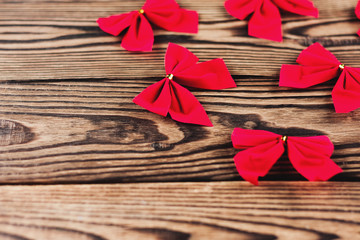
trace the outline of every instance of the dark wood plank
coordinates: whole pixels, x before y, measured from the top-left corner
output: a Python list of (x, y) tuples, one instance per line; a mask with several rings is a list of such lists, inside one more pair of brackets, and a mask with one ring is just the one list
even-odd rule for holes
[[(51, 83), (0, 83), (0, 145), (0, 182), (5, 183), (40, 182), (112, 182), (165, 181), (186, 181), (231, 180), (240, 179), (233, 164), (232, 158), (238, 151), (232, 148), (230, 137), (233, 128), (237, 127), (263, 129), (287, 135), (312, 135), (327, 134), (335, 144), (334, 161), (344, 169), (344, 173), (335, 179), (341, 180), (359, 179), (360, 162), (359, 158), (360, 140), (359, 131), (360, 109), (348, 114), (336, 114), (331, 103), (331, 83), (316, 87), (311, 90), (297, 91), (280, 89), (277, 85), (277, 80), (265, 78), (251, 79), (236, 78), (237, 88), (218, 91), (191, 90), (207, 111), (215, 127), (204, 127), (179, 123), (149, 112), (132, 103), (132, 98), (147, 86), (159, 79), (137, 79), (106, 81), (59, 82)], [(266, 179), (303, 179), (292, 168), (285, 156)]]
[(293, 63), (298, 53), (306, 46), (316, 41), (320, 41), (331, 50), (339, 54), (339, 59), (348, 65), (360, 66), (359, 57), (360, 51), (358, 47), (360, 40), (356, 33), (360, 25), (360, 21), (355, 17), (354, 10), (357, 0), (338, 1), (328, 0), (314, 0), (315, 5), (319, 8), (321, 18), (317, 19), (287, 13), (283, 14), (284, 43), (280, 43), (249, 37), (247, 33), (247, 22), (237, 20), (227, 14), (223, 6), (223, 1), (212, 1), (202, 0), (198, 1), (186, 0), (178, 1), (182, 7), (197, 10), (200, 15), (199, 34), (195, 35), (169, 32), (159, 29), (155, 31), (156, 41), (153, 53), (130, 53), (120, 48), (120, 38), (111, 36), (101, 31), (95, 22), (97, 18), (138, 9), (142, 6), (144, 0), (128, 1), (119, 1), (115, 0), (105, 1), (98, 0), (94, 1), (7, 1), (0, 3), (1, 14), (0, 19), (0, 80), (4, 81), (15, 80), (54, 80), (58, 79), (69, 80), (90, 78), (94, 79), (109, 78), (113, 79), (135, 77), (151, 77), (164, 75), (163, 56), (169, 41), (177, 42), (187, 47), (204, 60), (220, 57), (224, 58), (233, 75), (265, 76), (277, 76), (279, 68), (283, 63)]
[(214, 239), (307, 239), (312, 240), (327, 239), (360, 239), (359, 227), (360, 223), (359, 188), (358, 183), (263, 183), (257, 188), (246, 183), (234, 182), (218, 182), (216, 183), (167, 183), (92, 185), (17, 186), (0, 186), (0, 238), (13, 240), (34, 239), (40, 240), (57, 239), (92, 239), (97, 240), (110, 239), (159, 239), (163, 240)]

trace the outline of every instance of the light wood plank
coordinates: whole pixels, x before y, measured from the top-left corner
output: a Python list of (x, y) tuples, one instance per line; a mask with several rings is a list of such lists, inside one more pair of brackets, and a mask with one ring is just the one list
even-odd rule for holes
[(4, 81), (15, 80), (52, 80), (61, 79), (65, 80), (109, 78), (113, 79), (139, 76), (148, 77), (160, 76), (164, 75), (163, 64), (163, 56), (169, 41), (179, 43), (193, 51), (202, 61), (220, 57), (224, 59), (233, 75), (268, 76), (278, 76), (280, 64), (293, 63), (300, 51), (307, 46), (317, 41), (322, 43), (335, 53), (339, 54), (339, 59), (348, 65), (360, 66), (359, 57), (360, 52), (359, 48), (360, 38), (355, 34), (360, 27), (360, 21), (355, 17), (354, 10), (357, 0), (338, 1), (328, 0), (314, 0), (315, 5), (319, 8), (321, 17), (317, 19), (293, 14), (283, 13), (284, 43), (278, 43), (247, 36), (247, 22), (238, 20), (227, 14), (223, 6), (223, 1), (211, 1), (203, 0), (197, 1), (185, 0), (179, 1), (180, 6), (198, 11), (200, 15), (199, 33), (195, 35), (169, 32), (159, 29), (154, 31), (156, 37), (153, 53), (133, 53), (123, 50), (120, 46), (120, 38), (111, 36), (101, 31), (96, 24), (96, 18), (138, 9), (142, 6), (144, 0), (128, 1), (120, 1), (116, 0), (106, 1), (97, 0), (95, 1), (29, 1), (19, 2), (8, 1), (0, 3), (1, 14), (0, 19), (0, 60), (0, 80)]
[(58, 239), (92, 239), (96, 240), (127, 239), (195, 240), (200, 239), (306, 239), (310, 240), (327, 239), (355, 239), (360, 238), (359, 226), (360, 222), (359, 189), (358, 183), (306, 183), (302, 182), (286, 183), (282, 182), (276, 183), (262, 182), (261, 186), (257, 187), (242, 182), (219, 182), (215, 183), (164, 183), (93, 185), (16, 186), (0, 186), (0, 239), (35, 239), (39, 240)]

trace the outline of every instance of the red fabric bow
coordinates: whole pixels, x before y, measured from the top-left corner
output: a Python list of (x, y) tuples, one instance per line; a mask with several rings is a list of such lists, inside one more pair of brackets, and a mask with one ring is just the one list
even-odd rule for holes
[[(359, 0), (355, 9), (355, 13), (356, 15), (360, 20), (360, 2)], [(357, 33), (360, 37), (360, 29)]]
[(191, 33), (198, 33), (198, 15), (196, 11), (192, 11), (180, 8), (174, 0), (147, 0), (143, 7), (138, 11), (134, 11), (123, 14), (110, 16), (106, 18), (99, 18), (97, 22), (100, 28), (104, 31), (115, 36), (119, 35), (123, 31), (128, 28), (122, 40), (121, 46), (128, 51), (151, 51), (154, 40), (153, 30), (149, 22), (169, 31)]
[(237, 170), (242, 177), (253, 184), (258, 186), (258, 177), (262, 177), (266, 175), (271, 168), (283, 154), (286, 146), (290, 162), (299, 173), (310, 181), (326, 181), (343, 170), (333, 162), (330, 158), (334, 149), (334, 147), (328, 137), (324, 136), (302, 137), (289, 137), (283, 136), (262, 130), (251, 130), (235, 128), (232, 134), (232, 141), (234, 148), (241, 149), (246, 149), (236, 154), (234, 159)]
[(165, 63), (166, 77), (160, 81), (150, 86), (144, 90), (137, 96), (133, 100), (133, 102), (152, 112), (165, 116), (169, 113), (172, 118), (177, 121), (186, 123), (190, 123), (208, 126), (212, 125), (204, 109), (195, 97), (185, 88), (180, 85), (198, 88), (214, 90), (235, 87), (237, 87), (222, 59), (215, 59), (205, 62), (197, 63), (199, 59), (187, 49), (170, 42), (165, 57)]
[(304, 50), (298, 55), (297, 62), (301, 65), (282, 65), (280, 75), (279, 86), (298, 88), (305, 88), (322, 83), (338, 76), (341, 70), (341, 74), (337, 82), (332, 91), (332, 95), (335, 111), (340, 113), (352, 111), (360, 107), (360, 68), (347, 67), (339, 62), (333, 54), (318, 43), (315, 43)]
[(309, 16), (318, 17), (318, 10), (314, 6), (312, 2), (308, 0), (227, 0), (224, 5), (228, 13), (234, 17), (243, 20), (249, 15), (253, 13), (248, 23), (248, 34), (251, 36), (281, 42), (282, 40), (281, 18), (279, 8), (296, 14)]

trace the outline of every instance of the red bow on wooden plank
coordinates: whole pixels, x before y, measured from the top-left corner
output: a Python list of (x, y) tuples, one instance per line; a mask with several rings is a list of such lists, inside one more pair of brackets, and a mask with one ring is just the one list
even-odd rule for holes
[(283, 9), (283, 10), (301, 15), (312, 16), (318, 18), (318, 10), (314, 6), (312, 2), (308, 0), (227, 0), (225, 3), (225, 7), (229, 14), (236, 18), (243, 20), (252, 13), (253, 13), (248, 23), (248, 34), (251, 36), (281, 42), (282, 40), (281, 16), (280, 15), (279, 8)]
[(337, 60), (337, 59), (333, 54), (318, 43), (315, 43), (301, 52), (296, 61), (301, 65), (282, 65), (280, 75), (279, 86), (298, 88), (305, 88), (322, 83), (338, 76), (340, 77), (333, 89), (332, 94), (333, 101), (336, 112), (340, 112), (340, 113), (352, 111), (360, 107), (360, 68), (354, 68), (346, 66)]
[(190, 123), (208, 126), (212, 125), (204, 109), (195, 97), (185, 88), (180, 85), (198, 88), (213, 90), (236, 87), (236, 85), (222, 59), (216, 59), (200, 63), (197, 63), (199, 59), (187, 49), (170, 42), (165, 57), (165, 63), (166, 77), (160, 81), (150, 86), (144, 90), (137, 96), (133, 100), (133, 102), (152, 112), (165, 116), (169, 113), (174, 120), (186, 123)]
[(234, 148), (241, 149), (246, 149), (235, 155), (234, 159), (237, 170), (242, 177), (253, 184), (258, 186), (258, 177), (262, 177), (266, 175), (271, 168), (283, 154), (286, 146), (290, 162), (299, 173), (310, 181), (326, 181), (343, 170), (330, 159), (333, 152), (334, 147), (328, 137), (324, 136), (302, 137), (291, 137), (283, 136), (263, 130), (251, 130), (235, 128), (231, 137)]
[(128, 28), (122, 40), (121, 46), (128, 51), (151, 51), (153, 46), (154, 38), (153, 30), (150, 24), (150, 22), (160, 27), (169, 31), (191, 33), (198, 33), (198, 15), (196, 11), (192, 11), (180, 8), (174, 0), (147, 0), (144, 5), (140, 10), (122, 14), (110, 16), (106, 18), (99, 18), (97, 21), (100, 28), (104, 31), (115, 36), (119, 35), (123, 31)]

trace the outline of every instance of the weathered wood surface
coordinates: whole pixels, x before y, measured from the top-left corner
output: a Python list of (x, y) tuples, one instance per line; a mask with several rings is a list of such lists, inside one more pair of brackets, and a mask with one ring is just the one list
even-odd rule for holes
[[(154, 51), (150, 53), (130, 53), (120, 48), (120, 38), (103, 33), (96, 25), (96, 18), (138, 9), (142, 6), (143, 0), (120, 1), (116, 0), (53, 0), (0, 1), (0, 184), (48, 184), (23, 186), (0, 186), (0, 239), (12, 240), (43, 239), (158, 239), (162, 240), (215, 239), (360, 239), (359, 181), (360, 177), (360, 110), (345, 114), (335, 114), (330, 96), (335, 80), (310, 89), (294, 90), (277, 87), (280, 64), (293, 64), (300, 50), (319, 40), (346, 65), (360, 67), (360, 39), (356, 34), (360, 23), (353, 12), (357, 1), (313, 0), (320, 11), (319, 19), (283, 13), (284, 43), (279, 43), (248, 37), (247, 22), (237, 20), (228, 15), (223, 7), (223, 0), (179, 0), (180, 6), (198, 11), (200, 15), (200, 30), (198, 35), (167, 32), (156, 28)], [(239, 87), (220, 91), (191, 90), (203, 105), (214, 124), (212, 128), (179, 123), (149, 112), (132, 103), (132, 99), (145, 88), (164, 77), (163, 58), (169, 40), (189, 48), (203, 61), (220, 57), (224, 59)], [(345, 172), (332, 179), (341, 182), (313, 183), (292, 181), (304, 179), (293, 170), (286, 157), (281, 158), (265, 180), (285, 180), (274, 182), (262, 181), (260, 188), (241, 181), (231, 160), (237, 151), (231, 147), (230, 135), (234, 127), (262, 129), (288, 135), (328, 135), (335, 145), (333, 159)], [(71, 185), (75, 183), (94, 183), (105, 182), (110, 184)], [(68, 185), (50, 185), (60, 183), (72, 183)]]
[[(119, 38), (104, 34), (96, 25), (95, 18), (139, 8), (144, 1), (97, 1), (46, 1), (0, 2), (0, 37), (0, 91), (0, 183), (109, 182), (240, 180), (231, 158), (238, 152), (231, 147), (230, 135), (234, 127), (263, 129), (290, 135), (310, 135), (327, 134), (335, 144), (334, 161), (345, 170), (335, 180), (358, 180), (360, 176), (360, 109), (348, 114), (335, 114), (332, 104), (331, 89), (335, 80), (307, 90), (292, 90), (278, 87), (278, 74), (281, 63), (293, 63), (300, 50), (318, 39), (338, 56), (339, 60), (350, 66), (359, 66), (360, 40), (356, 33), (360, 25), (354, 14), (355, 0), (344, 1), (314, 0), (322, 18), (317, 19), (290, 14), (283, 14), (284, 43), (276, 43), (247, 36), (247, 22), (236, 20), (227, 14), (222, 6), (222, 1), (179, 1), (180, 6), (200, 11), (200, 32), (196, 36), (155, 30), (156, 38), (153, 53), (132, 53), (121, 50)], [(218, 57), (224, 58), (237, 84), (237, 88), (218, 91), (191, 90), (204, 106), (215, 126), (211, 128), (179, 123), (149, 112), (132, 103), (132, 98), (148, 86), (164, 77), (163, 60), (168, 41), (174, 41), (187, 47), (198, 55), (202, 61)], [(302, 180), (284, 157), (266, 179)]]
[(104, 240), (133, 239), (181, 240), (214, 239), (250, 239), (277, 239), (281, 240), (294, 239), (321, 240), (342, 239), (359, 239), (360, 209), (359, 185), (355, 183), (315, 183), (299, 182), (287, 183), (281, 182), (275, 183), (263, 182), (261, 186), (255, 187), (243, 182), (218, 182), (214, 183), (165, 183), (89, 185), (19, 186), (0, 186), (0, 238), (15, 240), (35, 239), (39, 240), (74, 239)]

